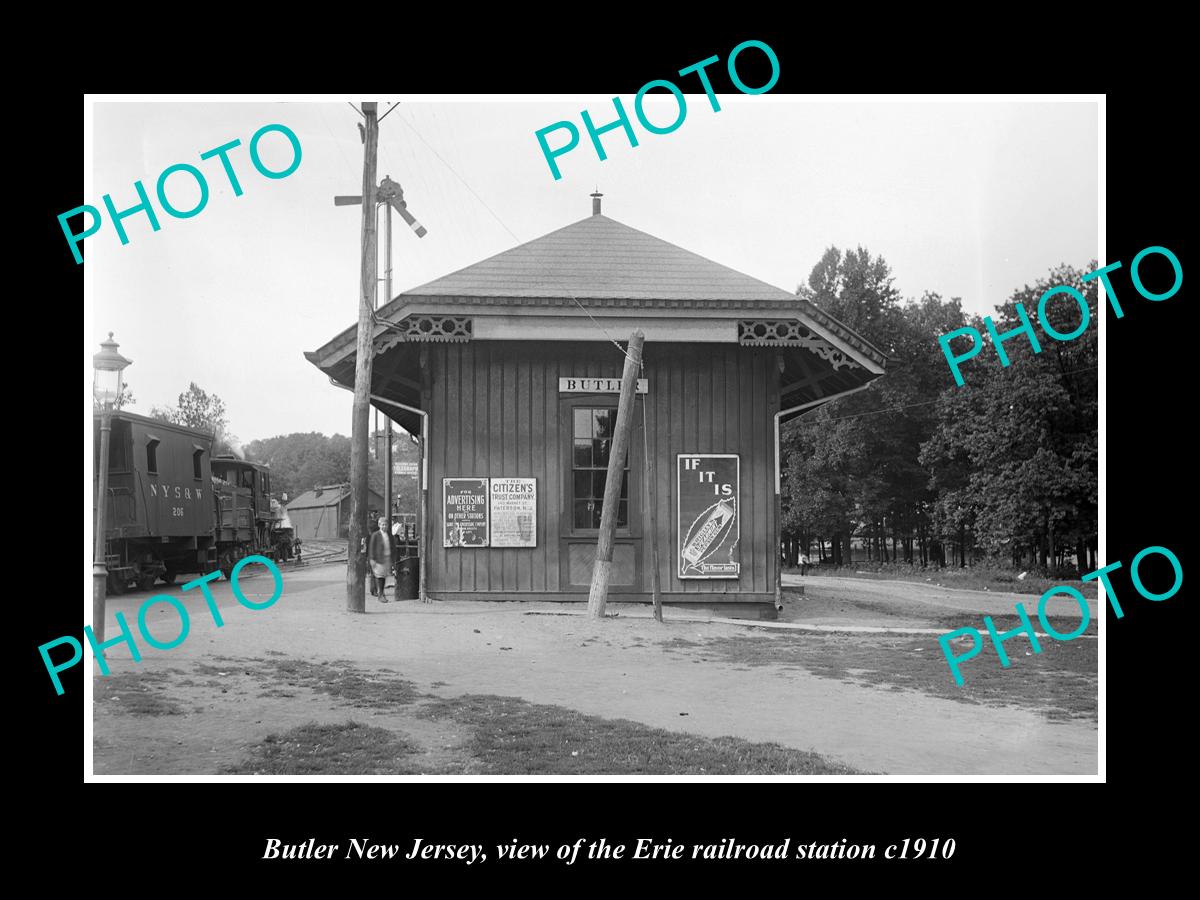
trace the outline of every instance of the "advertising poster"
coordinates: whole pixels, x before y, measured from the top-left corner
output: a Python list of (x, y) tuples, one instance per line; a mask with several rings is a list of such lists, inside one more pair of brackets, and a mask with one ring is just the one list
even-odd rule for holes
[(490, 483), (490, 527), (492, 547), (535, 547), (537, 543), (536, 535), (537, 511), (536, 478), (491, 478)]
[(443, 478), (443, 547), (487, 547), (489, 543), (488, 514), (488, 478)]
[(739, 575), (738, 544), (740, 536), (739, 503), (740, 456), (734, 454), (680, 454), (677, 458), (677, 532), (678, 536), (677, 561), (679, 578), (736, 579)]

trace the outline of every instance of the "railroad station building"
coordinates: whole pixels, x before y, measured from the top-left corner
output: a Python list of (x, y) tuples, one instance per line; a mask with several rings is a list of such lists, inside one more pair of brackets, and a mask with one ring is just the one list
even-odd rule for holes
[[(371, 403), (412, 434), (424, 434), (424, 574), (429, 598), (587, 601), (625, 354), (621, 347), (638, 328), (644, 333), (643, 363), (618, 514), (609, 601), (651, 601), (653, 558), (663, 603), (701, 606), (740, 616), (774, 617), (779, 579), (778, 429), (781, 422), (882, 376), (887, 357), (850, 329), (790, 292), (758, 280), (604, 216), (597, 193), (589, 217), (394, 297), (376, 315)], [(333, 381), (353, 389), (357, 332), (352, 326), (306, 357)]]

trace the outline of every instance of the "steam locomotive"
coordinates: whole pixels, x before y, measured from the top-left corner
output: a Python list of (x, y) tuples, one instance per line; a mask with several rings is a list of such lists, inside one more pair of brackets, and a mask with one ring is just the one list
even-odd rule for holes
[[(214, 436), (209, 432), (173, 424), (118, 410), (111, 415), (105, 533), (109, 592), (122, 594), (132, 585), (147, 591), (159, 580), (171, 585), (180, 574), (206, 574), (219, 568), (227, 579), (239, 559), (256, 554), (275, 560), (291, 558), (292, 536), (278, 504), (270, 498), (270, 467), (229, 456), (212, 456)], [(95, 415), (94, 492), (97, 486), (100, 461), (100, 421)]]

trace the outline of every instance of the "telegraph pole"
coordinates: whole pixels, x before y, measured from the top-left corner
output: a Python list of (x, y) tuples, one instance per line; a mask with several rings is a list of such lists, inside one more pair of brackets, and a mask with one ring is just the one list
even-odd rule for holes
[[(385, 516), (387, 520), (387, 540), (391, 542), (393, 495), (393, 453), (392, 442), (393, 438), (392, 421), (390, 415), (385, 414), (385, 440), (386, 444), (385, 467)], [(389, 202), (386, 206), (385, 233), (385, 291), (384, 304), (390, 303), (392, 296), (392, 206)]]
[(641, 355), (644, 337), (640, 329), (633, 333), (627, 347), (613, 440), (611, 448), (596, 554), (588, 602), (588, 613), (591, 618), (603, 618), (611, 572), (614, 534), (624, 472), (625, 458), (629, 448), (638, 374), (641, 368)]
[[(366, 536), (371, 532), (366, 517), (368, 511), (367, 474), (367, 432), (369, 424), (373, 335), (378, 289), (376, 231), (378, 202), (387, 204), (385, 291), (390, 302), (392, 289), (392, 214), (393, 207), (420, 239), (428, 232), (407, 209), (401, 186), (386, 176), (376, 189), (375, 182), (378, 135), (377, 104), (363, 103), (366, 127), (361, 129), (365, 151), (363, 195), (334, 196), (334, 206), (363, 204), (362, 270), (355, 378), (351, 458), (351, 476), (352, 490), (347, 579), (347, 609), (353, 612), (365, 612), (364, 580), (366, 564)], [(386, 516), (390, 538), (392, 492), (392, 419), (385, 415), (387, 444), (385, 490)]]
[(362, 102), (362, 112), (365, 117), (360, 297), (357, 333), (350, 467), (351, 489), (351, 506), (348, 532), (347, 611), (365, 613), (365, 581), (368, 502), (368, 436), (373, 354), (374, 306), (378, 288), (376, 218), (376, 181), (378, 136), (377, 103)]

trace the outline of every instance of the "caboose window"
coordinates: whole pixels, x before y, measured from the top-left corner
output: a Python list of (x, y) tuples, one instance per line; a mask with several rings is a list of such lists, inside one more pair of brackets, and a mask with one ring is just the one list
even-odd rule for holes
[(157, 459), (157, 448), (160, 442), (159, 439), (151, 437), (147, 440), (146, 453), (147, 462), (146, 466), (148, 474), (158, 474)]
[[(115, 473), (129, 471), (130, 449), (130, 423), (115, 418), (112, 422), (112, 429), (110, 441), (109, 471)], [(97, 447), (96, 458), (99, 459), (99, 444), (100, 436), (97, 430), (96, 437)]]
[(201, 480), (202, 476), (202, 462), (203, 448), (196, 448), (193, 453), (193, 476), (195, 480)]

